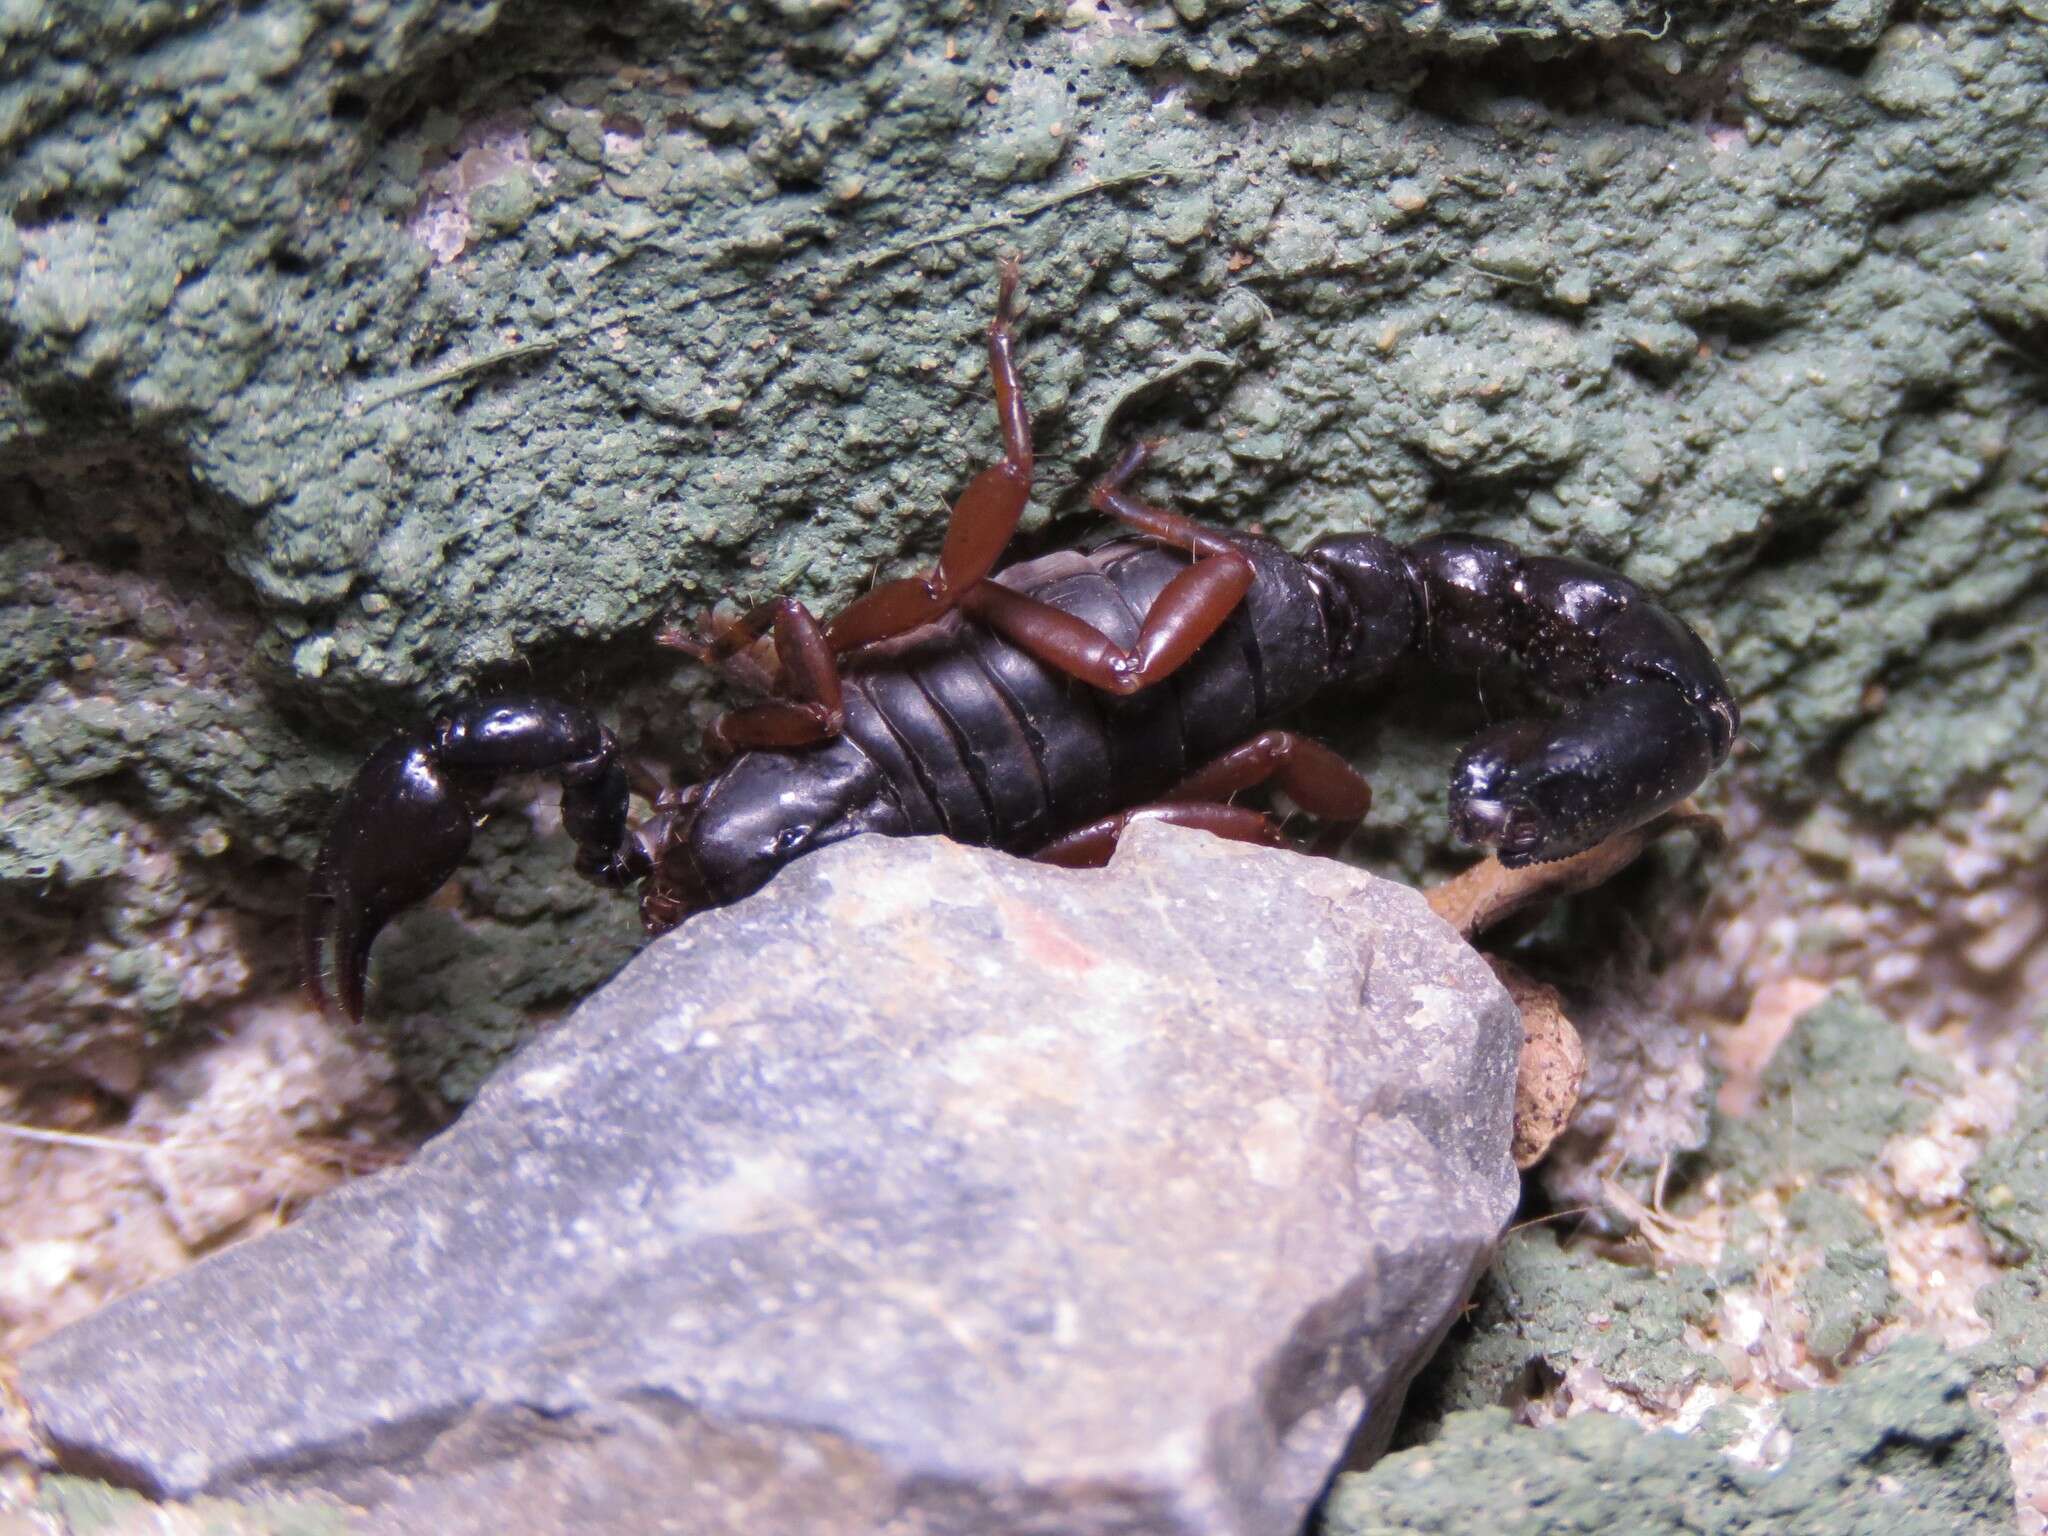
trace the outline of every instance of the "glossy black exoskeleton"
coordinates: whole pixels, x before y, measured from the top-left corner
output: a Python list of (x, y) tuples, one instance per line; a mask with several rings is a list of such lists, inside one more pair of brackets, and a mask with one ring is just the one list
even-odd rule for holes
[(1578, 560), (1522, 554), (1499, 540), (1444, 534), (1402, 548), (1370, 533), (1325, 537), (1298, 556), (1259, 536), (1211, 529), (1138, 500), (1124, 489), (1147, 455), (1137, 446), (1094, 488), (1092, 503), (1135, 535), (1086, 552), (1065, 551), (996, 571), (1032, 485), (1030, 431), (1013, 360), (1013, 265), (1005, 267), (988, 346), (1005, 454), (961, 495), (934, 570), (883, 585), (823, 624), (792, 598), (663, 639), (771, 696), (714, 724), (710, 745), (726, 762), (702, 782), (656, 794), (644, 825), (631, 825), (629, 782), (612, 735), (585, 708), (539, 697), (464, 704), (373, 754), (345, 796), (314, 870), (306, 909), (306, 976), (324, 1003), (331, 958), (340, 1008), (359, 1018), (370, 943), (392, 914), (429, 896), (460, 864), (483, 790), (508, 771), (554, 771), (582, 874), (612, 888), (642, 881), (642, 918), (651, 933), (755, 891), (792, 859), (857, 833), (942, 834), (1072, 865), (1103, 862), (1133, 817), (1158, 817), (1246, 840), (1278, 843), (1277, 825), (1229, 797), (1270, 778), (1305, 810), (1347, 831), (1371, 804), (1367, 783), (1328, 747), (1268, 724), (1330, 687), (1366, 685), (1419, 665), (1471, 676), (1510, 662), (1565, 705), (1555, 717), (1511, 720), (1480, 733), (1454, 765), (1450, 809), (1456, 835), (1514, 867), (1566, 857), (1647, 820), (1685, 798), (1727, 754), (1738, 730), (1738, 709), (1711, 653), (1685, 624), (1624, 576)]

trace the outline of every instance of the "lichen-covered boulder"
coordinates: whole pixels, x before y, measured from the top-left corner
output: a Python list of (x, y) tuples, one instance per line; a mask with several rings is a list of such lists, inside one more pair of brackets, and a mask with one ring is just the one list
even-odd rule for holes
[(853, 840), (798, 864), (752, 901), (700, 917), (657, 946), (486, 1087), (463, 1120), (404, 1170), (350, 1187), (280, 1235), (242, 1247), (63, 1332), (27, 1356), (22, 1385), (42, 1432), (65, 1459), (163, 1494), (320, 1491), (367, 1506), (381, 1529), (419, 1531), (959, 1532), (1293, 1533), (1345, 1453), (1381, 1445), (1412, 1377), (1461, 1306), (1516, 1202), (1507, 1146), (1520, 1023), (1489, 970), (1411, 891), (1331, 863), (1142, 826), (1107, 873), (1067, 873), (937, 841)]

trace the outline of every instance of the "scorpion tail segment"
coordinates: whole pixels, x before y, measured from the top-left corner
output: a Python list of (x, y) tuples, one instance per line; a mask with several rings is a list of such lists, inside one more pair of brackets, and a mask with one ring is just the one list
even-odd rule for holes
[(1676, 688), (1660, 681), (1612, 685), (1550, 720), (1519, 720), (1495, 727), (1476, 737), (1459, 757), (1451, 780), (1451, 817), (1457, 837), (1469, 844), (1495, 848), (1501, 864), (1513, 869), (1560, 859), (1584, 850), (1679, 803), (1697, 787), (1718, 760), (1715, 722)]
[(303, 915), (302, 960), (307, 989), (323, 1011), (336, 1007), (351, 1021), (361, 1020), (370, 946), (389, 918), (428, 897), (456, 871), (471, 842), (471, 811), (465, 794), (451, 782), (431, 742), (410, 733), (385, 745), (366, 762), (344, 796), (313, 870)]

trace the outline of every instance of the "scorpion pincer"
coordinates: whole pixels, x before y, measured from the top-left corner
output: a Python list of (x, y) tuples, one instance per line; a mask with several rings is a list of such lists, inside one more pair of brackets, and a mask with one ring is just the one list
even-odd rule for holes
[(344, 796), (312, 874), (304, 922), (307, 985), (350, 1017), (361, 1017), (370, 945), (382, 925), (449, 879), (464, 856), (483, 793), (507, 772), (555, 772), (580, 874), (612, 889), (637, 883), (649, 933), (754, 892), (791, 860), (855, 834), (943, 835), (1069, 865), (1101, 864), (1133, 818), (1156, 817), (1240, 840), (1279, 844), (1278, 824), (1230, 798), (1269, 780), (1341, 839), (1370, 807), (1368, 783), (1329, 747), (1269, 724), (1331, 687), (1368, 685), (1420, 664), (1471, 676), (1511, 662), (1564, 707), (1554, 717), (1515, 719), (1480, 732), (1455, 761), (1450, 799), (1454, 833), (1513, 867), (1563, 858), (1646, 821), (1684, 798), (1728, 755), (1739, 712), (1713, 656), (1686, 624), (1619, 573), (1573, 559), (1523, 554), (1500, 540), (1445, 533), (1401, 547), (1369, 532), (1325, 536), (1297, 556), (1264, 537), (1212, 528), (1140, 500), (1127, 489), (1148, 451), (1135, 445), (1092, 490), (1092, 505), (1126, 530), (1116, 541), (997, 568), (1032, 490), (1032, 439), (1013, 352), (1017, 265), (1005, 263), (987, 343), (1003, 457), (972, 480), (955, 505), (933, 570), (879, 586), (823, 623), (791, 597), (659, 637), (768, 696), (714, 723), (707, 742), (724, 763), (701, 782), (659, 791), (642, 826), (631, 822), (629, 777), (613, 734), (586, 707), (540, 696), (464, 702), (372, 754)]

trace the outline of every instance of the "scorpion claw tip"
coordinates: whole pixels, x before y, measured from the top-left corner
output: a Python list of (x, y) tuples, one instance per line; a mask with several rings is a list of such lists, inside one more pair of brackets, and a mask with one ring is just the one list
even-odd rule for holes
[(1491, 850), (1505, 867), (1513, 868), (1544, 861), (1542, 827), (1528, 808), (1506, 800), (1473, 797), (1454, 801), (1451, 814), (1454, 835), (1466, 845)]
[(306, 990), (323, 1012), (338, 1012), (353, 1023), (363, 1016), (370, 948), (389, 918), (426, 898), (454, 873), (470, 842), (469, 810), (461, 794), (448, 783), (428, 743), (403, 736), (371, 756), (343, 799), (314, 868), (302, 917), (302, 967)]
[(303, 916), (302, 970), (307, 991), (322, 1014), (338, 1015), (350, 1024), (361, 1023), (364, 1011), (370, 945), (382, 921), (364, 927), (359, 907), (352, 907), (346, 898), (320, 894), (317, 890), (308, 899)]
[(395, 907), (378, 907), (342, 869), (358, 829), (343, 827), (338, 821), (315, 866), (302, 912), (301, 949), (302, 975), (307, 992), (321, 1013), (359, 1024), (364, 1014), (370, 947)]

